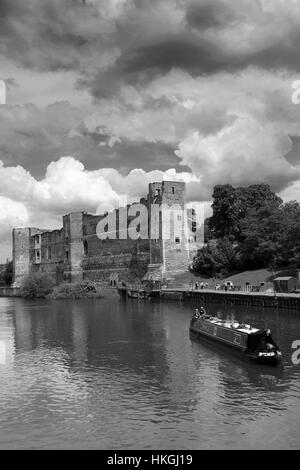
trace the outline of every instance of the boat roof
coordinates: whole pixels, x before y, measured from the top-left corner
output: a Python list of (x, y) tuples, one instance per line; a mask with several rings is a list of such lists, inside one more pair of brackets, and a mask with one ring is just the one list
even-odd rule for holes
[(242, 333), (251, 334), (260, 332), (264, 331), (263, 330), (256, 328), (250, 326), (250, 325), (238, 327), (239, 323), (240, 322), (222, 320), (218, 318), (214, 317), (213, 318), (207, 319), (209, 322), (219, 326), (221, 326), (225, 328), (232, 329), (235, 331), (244, 332)]

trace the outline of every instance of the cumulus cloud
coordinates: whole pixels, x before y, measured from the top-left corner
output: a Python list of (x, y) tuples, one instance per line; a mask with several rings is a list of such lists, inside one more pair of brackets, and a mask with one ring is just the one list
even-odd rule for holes
[(291, 140), (284, 134), (272, 126), (261, 126), (254, 121), (246, 118), (240, 118), (231, 125), (214, 135), (206, 137), (194, 132), (180, 144), (177, 153), (186, 165), (190, 167), (195, 175), (199, 176), (202, 187), (203, 195), (209, 197), (211, 189), (215, 184), (222, 184), (225, 180), (227, 184), (237, 185), (247, 185), (258, 181), (270, 183), (272, 188), (277, 191), (281, 190), (289, 183), (300, 177), (300, 171), (291, 166), (283, 156), (291, 147)]
[(0, 241), (2, 242), (7, 240), (7, 238), (11, 236), (11, 231), (12, 227), (17, 226), (23, 226), (28, 224), (29, 220), (29, 214), (25, 204), (0, 195)]
[(141, 169), (132, 170), (128, 175), (124, 176), (116, 170), (112, 168), (91, 171), (85, 170), (84, 165), (73, 157), (63, 157), (56, 161), (49, 164), (43, 179), (37, 180), (26, 170), (22, 166), (6, 167), (0, 161), (0, 179), (2, 183), (0, 187), (0, 217), (1, 225), (0, 230), (5, 237), (14, 225), (38, 225), (42, 224), (42, 228), (48, 228), (59, 227), (62, 215), (72, 211), (89, 211), (93, 213), (104, 211), (107, 206), (118, 207), (124, 204), (136, 201), (147, 194), (148, 184), (153, 181), (174, 180), (190, 182), (197, 180), (188, 172), (177, 173), (175, 169), (170, 169), (164, 172), (159, 170), (147, 172)]

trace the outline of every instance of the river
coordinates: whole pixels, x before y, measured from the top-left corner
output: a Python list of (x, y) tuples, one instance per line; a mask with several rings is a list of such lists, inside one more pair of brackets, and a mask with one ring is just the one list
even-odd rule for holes
[(231, 355), (191, 341), (187, 332), (192, 306), (178, 302), (121, 301), (117, 298), (109, 299), (70, 301), (31, 301), (18, 298), (0, 298), (0, 437), (0, 449), (251, 449), (299, 449), (300, 403), (300, 366), (291, 361), (293, 340), (300, 339), (300, 312), (279, 312), (275, 310), (250, 310), (215, 305), (207, 308), (210, 313), (217, 313), (225, 318), (237, 318), (257, 325), (266, 324), (271, 330), (284, 355), (283, 369), (244, 363)]

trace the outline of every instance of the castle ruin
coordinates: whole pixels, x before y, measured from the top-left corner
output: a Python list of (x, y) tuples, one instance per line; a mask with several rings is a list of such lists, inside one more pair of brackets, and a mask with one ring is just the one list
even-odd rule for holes
[[(18, 288), (29, 273), (46, 272), (54, 278), (56, 283), (89, 280), (105, 282), (133, 278), (170, 279), (176, 274), (187, 271), (197, 250), (202, 242), (201, 231), (196, 225), (194, 209), (189, 209), (187, 218), (183, 216), (186, 207), (185, 182), (164, 181), (159, 183), (150, 183), (147, 197), (140, 200), (139, 204), (145, 206), (148, 215), (147, 236), (134, 239), (123, 235), (118, 220), (119, 208), (109, 215), (116, 215), (116, 234), (114, 238), (108, 236), (101, 239), (97, 231), (100, 222), (107, 220), (108, 214), (94, 215), (84, 212), (73, 212), (63, 216), (63, 227), (58, 230), (47, 230), (31, 227), (13, 229), (13, 285)], [(164, 230), (168, 223), (169, 237), (164, 237)], [(129, 226), (134, 217), (128, 215), (126, 225)], [(158, 211), (152, 211), (153, 207), (159, 207)], [(177, 218), (177, 226), (172, 219)], [(126, 208), (134, 208), (134, 204)]]

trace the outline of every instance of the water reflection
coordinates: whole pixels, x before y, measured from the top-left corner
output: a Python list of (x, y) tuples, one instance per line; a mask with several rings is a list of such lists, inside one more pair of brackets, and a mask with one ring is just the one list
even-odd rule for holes
[[(121, 302), (117, 299), (81, 301), (32, 302), (21, 299), (0, 299), (0, 335), (8, 344), (8, 359), (5, 365), (0, 365), (0, 448), (216, 448), (261, 446), (255, 426), (265, 433), (264, 447), (275, 447), (284, 442), (285, 447), (296, 447), (294, 432), (299, 421), (299, 367), (291, 364), (291, 342), (300, 336), (300, 320), (297, 316), (270, 311), (239, 310), (233, 307), (207, 306), (210, 312), (227, 318), (243, 320), (252, 323), (264, 321), (270, 326), (285, 356), (284, 367), (276, 369), (244, 363), (238, 359), (202, 344), (191, 342), (188, 333), (188, 324), (192, 306), (178, 303)], [(275, 427), (285, 429), (284, 437), (270, 432)]]

